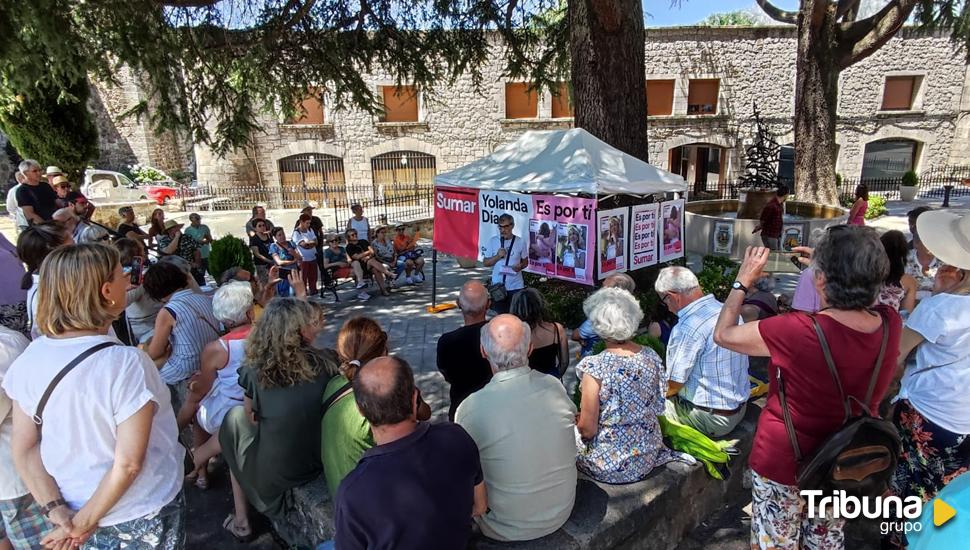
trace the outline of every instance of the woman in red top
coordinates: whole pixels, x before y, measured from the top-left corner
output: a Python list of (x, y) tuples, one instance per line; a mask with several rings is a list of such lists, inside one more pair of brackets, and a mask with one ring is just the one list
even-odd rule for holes
[[(724, 305), (715, 328), (714, 339), (719, 346), (752, 356), (769, 357), (770, 387), (766, 406), (760, 417), (750, 459), (753, 476), (752, 548), (843, 548), (843, 519), (808, 518), (796, 482), (797, 463), (784, 423), (777, 385), (779, 371), (784, 379), (787, 399), (802, 456), (809, 457), (828, 436), (837, 431), (844, 421), (844, 410), (839, 392), (826, 365), (810, 314), (794, 312), (737, 326), (746, 288), (762, 276), (769, 254), (769, 249), (748, 247), (736, 283)], [(895, 372), (902, 324), (898, 312), (887, 306), (872, 307), (889, 269), (889, 261), (874, 229), (851, 225), (832, 227), (820, 241), (813, 253), (814, 281), (823, 308), (815, 315), (829, 344), (846, 396), (865, 396), (882, 342), (882, 324), (888, 322), (889, 338), (878, 379), (869, 406), (875, 412)]]

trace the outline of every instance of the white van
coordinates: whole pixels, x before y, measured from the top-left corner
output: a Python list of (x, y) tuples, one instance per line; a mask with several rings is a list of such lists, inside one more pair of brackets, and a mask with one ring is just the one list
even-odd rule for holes
[(163, 205), (176, 196), (177, 189), (171, 185), (169, 181), (153, 182), (149, 185), (140, 185), (123, 174), (109, 170), (89, 169), (85, 171), (81, 192), (89, 199), (112, 203), (123, 202), (131, 202), (149, 199), (155, 200), (158, 204)]

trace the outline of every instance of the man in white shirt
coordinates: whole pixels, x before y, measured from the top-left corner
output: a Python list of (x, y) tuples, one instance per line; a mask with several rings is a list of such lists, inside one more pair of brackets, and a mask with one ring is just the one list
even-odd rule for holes
[(454, 421), (463, 427), (477, 444), (488, 497), (489, 512), (475, 519), (485, 537), (503, 541), (533, 540), (555, 532), (568, 520), (574, 503), (577, 483), (575, 429), (575, 408), (564, 387), (556, 378), (531, 369), (527, 360), (531, 349), (531, 332), (528, 325), (511, 314), (496, 316), (481, 329), (481, 349), (493, 372), (493, 377), (484, 387), (468, 396), (457, 408)]
[(508, 313), (512, 299), (517, 292), (525, 288), (525, 283), (521, 272), (528, 266), (528, 254), (527, 239), (520, 238), (514, 234), (514, 218), (508, 214), (501, 214), (498, 219), (499, 235), (491, 238), (488, 243), (483, 264), (487, 267), (492, 267), (491, 284), (504, 284), (506, 291), (506, 299), (492, 302), (492, 308), (497, 314)]
[(16, 185), (11, 188), (8, 192), (6, 200), (6, 205), (7, 211), (11, 218), (14, 222), (18, 233), (23, 231), (28, 226), (27, 221), (21, 211), (17, 202), (16, 195), (17, 191), (26, 180), (25, 176), (20, 171), (15, 172)]
[(686, 267), (672, 266), (661, 270), (655, 283), (655, 289), (664, 305), (680, 319), (671, 332), (667, 349), (668, 390), (665, 417), (693, 427), (711, 437), (721, 437), (732, 431), (744, 417), (750, 390), (748, 378), (748, 357), (717, 345), (713, 338), (714, 327), (723, 304), (711, 294), (704, 294), (695, 275)]

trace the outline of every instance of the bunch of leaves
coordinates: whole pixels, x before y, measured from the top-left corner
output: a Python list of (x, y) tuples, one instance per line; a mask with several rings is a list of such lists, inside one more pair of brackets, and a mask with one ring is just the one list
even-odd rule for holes
[(726, 257), (708, 255), (703, 258), (702, 269), (697, 275), (697, 277), (703, 292), (713, 294), (718, 300), (723, 302), (727, 297), (731, 289), (732, 284), (736, 278), (740, 265)]
[(167, 180), (168, 178), (164, 173), (157, 169), (149, 166), (144, 166), (139, 164), (129, 165), (129, 170), (131, 178), (136, 182), (141, 183), (148, 183)]
[(901, 179), (901, 186), (913, 187), (917, 186), (919, 182), (919, 179), (917, 175), (914, 171), (911, 170), (904, 173)]
[(70, 179), (77, 181), (80, 174), (88, 162), (98, 157), (98, 130), (86, 106), (90, 92), (86, 78), (78, 80), (66, 88), (44, 84), (33, 88), (27, 93), (15, 93), (0, 84), (0, 128), (9, 138), (10, 142), (22, 158), (33, 158), (42, 164), (55, 164), (64, 169)]
[(255, 274), (255, 269), (251, 250), (242, 240), (229, 234), (212, 243), (209, 258), (208, 269), (213, 278), (218, 281), (220, 276), (227, 270), (234, 267), (240, 267)]
[(851, 208), (854, 203), (856, 199), (855, 195), (851, 193), (841, 193), (839, 197), (839, 201), (840, 205), (844, 208)]
[(582, 307), (583, 302), (591, 292), (590, 287), (556, 279), (546, 279), (535, 274), (525, 273), (525, 281), (528, 286), (539, 291), (545, 300), (550, 320), (561, 323), (567, 327), (577, 327), (582, 323), (585, 317)]
[(868, 208), (865, 214), (865, 220), (871, 220), (883, 215), (887, 214), (888, 211), (886, 205), (887, 200), (884, 196), (874, 194), (869, 196)]

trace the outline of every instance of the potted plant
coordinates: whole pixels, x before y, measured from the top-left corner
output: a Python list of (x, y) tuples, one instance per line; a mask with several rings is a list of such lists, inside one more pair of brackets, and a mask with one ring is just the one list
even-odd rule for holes
[(910, 170), (905, 173), (902, 177), (900, 190), (901, 201), (910, 201), (914, 200), (918, 191), (918, 177), (914, 171)]

